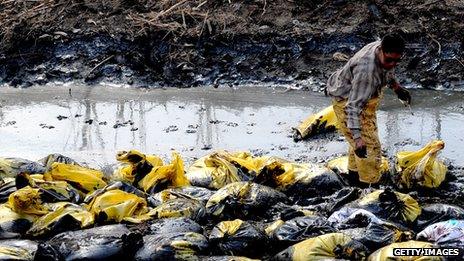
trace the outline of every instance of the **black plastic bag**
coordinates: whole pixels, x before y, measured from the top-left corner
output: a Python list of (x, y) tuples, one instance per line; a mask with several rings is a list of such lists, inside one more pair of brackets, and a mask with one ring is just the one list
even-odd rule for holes
[(412, 224), (421, 213), (421, 208), (416, 200), (409, 195), (397, 192), (388, 188), (384, 190), (376, 190), (362, 197), (358, 200), (348, 205), (350, 207), (368, 210), (379, 218), (393, 222), (407, 225)]
[(62, 233), (57, 235), (43, 243), (40, 243), (35, 256), (35, 260), (65, 260), (69, 261), (74, 260), (131, 260), (135, 252), (143, 243), (142, 234), (131, 232), (126, 226), (119, 224), (98, 227), (82, 230)]
[(363, 244), (342, 233), (330, 233), (307, 239), (292, 246), (284, 250), (273, 257), (269, 260), (278, 261), (288, 261), (299, 260), (297, 261), (305, 260), (309, 261), (314, 260), (331, 260), (335, 259), (354, 260), (366, 260), (368, 250)]
[(30, 240), (2, 240), (0, 243), (0, 260), (9, 260), (26, 261), (33, 260), (35, 253), (37, 249), (38, 243)]
[(230, 221), (225, 221), (221, 222), (214, 227), (211, 232), (209, 238), (213, 251), (219, 249), (221, 253), (232, 255), (239, 255), (254, 256), (259, 255), (256, 250), (261, 249), (266, 246), (267, 238), (264, 232), (248, 222), (238, 219)]
[(178, 218), (169, 218), (159, 219), (148, 222), (148, 226), (145, 230), (146, 234), (164, 234), (182, 232), (188, 232), (203, 233), (203, 228), (199, 224), (192, 220), (184, 217)]
[(14, 180), (10, 180), (12, 181), (6, 182), (0, 185), (0, 203), (5, 203), (8, 199), (9, 195), (17, 190), (16, 186), (16, 182)]
[(0, 204), (0, 239), (20, 238), (19, 237), (25, 234), (27, 230), (29, 230), (36, 218), (37, 217), (33, 215), (23, 214), (19, 214), (15, 212), (6, 204)]
[(67, 164), (80, 165), (78, 162), (73, 159), (63, 155), (62, 154), (54, 153), (55, 154), (50, 154), (47, 156), (39, 160), (40, 163), (44, 165), (47, 170), (51, 168), (51, 165), (55, 162), (63, 163)]
[(392, 243), (401, 242), (405, 241), (412, 240), (415, 236), (413, 232), (404, 227), (385, 222), (379, 223), (375, 222), (371, 222), (366, 228), (355, 229), (351, 229), (351, 232), (346, 230), (340, 231), (346, 234), (351, 236), (355, 240), (360, 242), (364, 245), (372, 252), (380, 248), (388, 245)]
[(426, 227), (435, 223), (442, 221), (446, 221), (452, 219), (464, 219), (464, 209), (460, 207), (446, 204), (434, 203), (436, 204), (430, 204), (423, 206), (421, 214), (417, 219), (417, 222), (415, 230), (420, 231)]
[(326, 218), (321, 216), (314, 215), (312, 216), (307, 216), (297, 217), (281, 223), (281, 224), (276, 226), (276, 228), (271, 231), (267, 231), (272, 240), (278, 241), (279, 245), (290, 246), (288, 245), (294, 244), (307, 239), (313, 237), (328, 233), (336, 232), (336, 229), (332, 227), (332, 225)]
[[(417, 240), (421, 240), (431, 242), (441, 247), (452, 248), (460, 248), (462, 251), (464, 248), (464, 220), (456, 220), (452, 220), (444, 221), (433, 224), (427, 227), (417, 235)], [(461, 250), (461, 257), (463, 253)]]
[(172, 199), (167, 201), (152, 210), (147, 214), (155, 218), (165, 218), (184, 217), (189, 218), (198, 222), (203, 221), (206, 214), (206, 210), (204, 205), (202, 205), (199, 201), (191, 199), (185, 199), (181, 198), (177, 199)]
[(282, 193), (269, 187), (250, 182), (236, 182), (227, 185), (214, 193), (208, 201), (206, 206), (208, 213), (215, 217), (232, 219), (233, 218), (237, 218), (246, 219), (247, 217), (251, 219), (256, 219), (260, 217), (266, 216), (270, 206), (272, 206), (279, 202), (289, 203), (289, 199)]
[(151, 196), (149, 196), (147, 200), (150, 206), (155, 207), (160, 205), (168, 200), (173, 199), (179, 198), (192, 199), (200, 201), (204, 206), (214, 192), (206, 188), (191, 186), (186, 186), (184, 187), (166, 189)]
[(183, 232), (179, 233), (161, 234), (143, 236), (144, 245), (137, 251), (134, 260), (140, 261), (151, 260), (199, 260), (197, 255), (201, 254), (205, 254), (208, 248), (208, 240), (203, 235), (192, 232)]
[(0, 178), (10, 177), (13, 178), (20, 173), (37, 174), (42, 174), (46, 171), (45, 167), (41, 164), (37, 162), (31, 161), (26, 159), (9, 157), (7, 158), (0, 158)]

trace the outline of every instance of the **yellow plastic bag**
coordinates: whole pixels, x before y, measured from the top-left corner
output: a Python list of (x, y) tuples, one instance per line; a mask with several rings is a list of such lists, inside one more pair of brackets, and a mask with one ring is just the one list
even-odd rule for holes
[(183, 161), (178, 153), (173, 153), (172, 155), (173, 159), (170, 164), (162, 166), (157, 166), (152, 169), (146, 176), (142, 178), (138, 184), (138, 186), (146, 192), (152, 194), (161, 191), (162, 189), (174, 187), (181, 187), (190, 185), (190, 184), (185, 175), (184, 170), (184, 165)]
[(361, 208), (369, 211), (378, 217), (397, 222), (401, 222), (410, 223), (414, 222), (421, 213), (421, 208), (416, 200), (409, 195), (387, 189), (385, 190), (377, 190), (361, 198), (361, 199), (354, 203), (354, 208)]
[(66, 201), (78, 203), (83, 197), (83, 193), (78, 190), (74, 188), (65, 181), (43, 181), (43, 175), (35, 174), (37, 175), (29, 175), (24, 173), (20, 173), (16, 178), (15, 182), (17, 188), (22, 188), (28, 186), (39, 189), (41, 195), (41, 199), (45, 202), (49, 202)]
[(199, 221), (205, 216), (206, 212), (205, 208), (199, 201), (191, 199), (178, 198), (178, 199), (169, 200), (163, 203), (159, 206), (149, 211), (148, 216), (156, 218), (163, 218), (186, 217), (196, 221)]
[(276, 255), (272, 260), (277, 260), (282, 261), (286, 260), (291, 261), (302, 261), (325, 260), (337, 259), (360, 260), (365, 260), (367, 256), (367, 249), (361, 243), (354, 241), (348, 236), (342, 233), (331, 233), (307, 239), (290, 247)]
[(215, 232), (215, 236), (218, 237), (224, 237), (228, 235), (235, 235), (235, 233), (239, 230), (241, 226), (245, 224), (243, 220), (237, 219), (229, 221), (223, 221), (218, 224), (215, 226), (217, 230)]
[(265, 232), (268, 237), (271, 238), (272, 238), (275, 232), (285, 224), (285, 221), (279, 219), (270, 224), (265, 228)]
[(48, 213), (49, 209), (43, 204), (40, 191), (36, 188), (32, 188), (29, 186), (25, 186), (27, 187), (22, 188), (11, 194), (8, 199), (8, 204), (11, 209), (17, 213), (22, 214), (43, 215)]
[(241, 151), (237, 152), (217, 151), (201, 158), (192, 164), (188, 170), (186, 175), (192, 185), (204, 187), (212, 189), (219, 189), (231, 183), (241, 181), (250, 181), (254, 179), (264, 166), (273, 157), (254, 157), (248, 152)]
[[(38, 236), (46, 234), (54, 230), (60, 231), (67, 230), (62, 226), (67, 226), (71, 229), (75, 229), (75, 227), (71, 227), (77, 225), (81, 228), (86, 228), (94, 224), (94, 215), (83, 207), (71, 203), (62, 202), (54, 204), (55, 210), (37, 219), (27, 233), (33, 236)], [(65, 218), (68, 218), (65, 223)], [(72, 221), (68, 219), (71, 217)]]
[(56, 163), (52, 163), (50, 170), (44, 174), (44, 180), (48, 181), (59, 180), (67, 182), (78, 189), (82, 190), (86, 193), (105, 187), (107, 183), (103, 179), (103, 174), (101, 171), (70, 164), (59, 163), (55, 162)]
[(137, 150), (131, 150), (129, 151), (122, 151), (118, 152), (116, 158), (118, 161), (127, 163), (132, 164), (136, 164), (143, 160), (145, 160), (149, 163), (154, 167), (156, 166), (160, 166), (164, 165), (163, 160), (159, 157), (155, 155), (145, 154), (144, 154)]
[[(128, 151), (121, 151), (117, 153), (116, 159), (125, 164), (120, 166), (115, 171), (113, 176), (115, 180), (125, 181), (133, 183), (138, 170), (137, 167), (147, 163), (150, 165), (146, 168), (148, 171), (157, 166), (164, 166), (163, 160), (159, 157), (154, 155), (148, 155), (144, 154), (139, 151), (135, 150)], [(141, 175), (145, 175), (148, 173), (144, 173)]]
[(120, 165), (114, 170), (113, 175), (111, 178), (111, 180), (116, 181), (122, 181), (126, 182), (133, 183), (133, 182), (135, 178), (133, 171), (134, 167), (132, 165), (125, 163), (124, 163)]
[[(325, 166), (313, 163), (296, 163), (273, 157), (266, 162), (257, 177), (256, 182), (273, 187), (280, 191), (289, 192), (303, 196), (317, 191), (318, 195), (327, 195), (332, 193), (343, 187), (343, 184), (336, 174)], [(323, 186), (323, 191), (319, 188)]]
[(87, 205), (87, 209), (95, 215), (99, 221), (109, 221), (120, 222), (123, 220), (131, 222), (139, 222), (142, 220), (137, 220), (138, 217), (148, 212), (147, 203), (145, 199), (118, 189), (109, 190), (93, 198), (91, 202)]
[(242, 181), (238, 173), (238, 169), (232, 163), (228, 161), (223, 152), (216, 152), (209, 155), (203, 157), (199, 159), (192, 164), (187, 171), (186, 176), (187, 178), (193, 186), (197, 186), (204, 187), (211, 189), (219, 189), (223, 187), (228, 184), (239, 181)]
[(397, 178), (400, 187), (404, 187), (409, 188), (417, 184), (417, 185), (430, 188), (436, 188), (444, 181), (447, 170), (446, 165), (441, 161), (437, 159), (437, 153), (444, 148), (444, 142), (440, 140), (434, 140), (418, 151), (403, 151), (397, 153), (396, 169), (399, 174)]
[(294, 141), (302, 140), (320, 133), (329, 132), (335, 131), (338, 127), (338, 123), (337, 118), (333, 109), (333, 106), (330, 106), (317, 113), (310, 116), (303, 121), (298, 127), (293, 130), (295, 130)]
[[(272, 157), (262, 156), (264, 157), (254, 157), (248, 152), (239, 152), (229, 153), (224, 151), (220, 152), (221, 156), (240, 170), (246, 174), (250, 177), (257, 175), (263, 167)], [(242, 181), (246, 181), (247, 179), (242, 178)]]
[(435, 261), (444, 260), (443, 258), (439, 257), (415, 256), (395, 256), (393, 253), (393, 249), (398, 248), (432, 248), (433, 244), (428, 242), (424, 242), (411, 240), (412, 241), (408, 241), (399, 243), (393, 243), (387, 246), (383, 247), (379, 249), (373, 253), (368, 257), (368, 261), (382, 261), (387, 260), (410, 261)]
[(50, 200), (45, 202), (66, 201), (77, 203), (84, 197), (83, 193), (74, 188), (65, 181), (36, 181), (35, 183), (36, 187), (41, 189), (42, 194), (44, 199), (48, 199)]
[[(348, 174), (348, 156), (342, 156), (331, 160), (327, 163), (327, 167), (337, 173), (342, 174)], [(381, 174), (384, 174), (390, 172), (390, 168), (388, 159), (386, 157), (382, 157), (381, 166), (380, 165)]]
[(37, 220), (39, 216), (30, 214), (22, 213), (17, 213), (10, 207), (8, 203), (0, 204), (0, 228), (2, 232), (2, 235), (10, 234), (12, 237), (17, 236), (23, 235), (31, 226), (35, 220)]

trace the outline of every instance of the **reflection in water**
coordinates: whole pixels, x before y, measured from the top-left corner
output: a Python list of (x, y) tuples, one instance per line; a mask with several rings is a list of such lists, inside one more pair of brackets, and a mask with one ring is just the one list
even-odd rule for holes
[(138, 106), (139, 116), (139, 123), (138, 134), (141, 150), (146, 151), (146, 126), (145, 119), (146, 121), (145, 114), (145, 103), (143, 102), (139, 102)]
[[(386, 132), (386, 140), (393, 140), (395, 136), (396, 137), (399, 137), (399, 133), (398, 114), (396, 113), (387, 113), (386, 120), (385, 128)], [(389, 151), (393, 150), (394, 146), (394, 144), (390, 142), (389, 143), (383, 144), (381, 145), (388, 151)], [(382, 130), (381, 126), (379, 126), (379, 127), (379, 131), (381, 134)]]
[[(96, 130), (97, 141), (99, 145), (99, 149), (102, 150), (104, 150), (105, 145), (104, 144), (104, 139), (103, 139), (100, 127), (100, 124), (96, 124), (92, 126), (95, 126)], [(91, 105), (91, 109), (93, 113), (93, 118), (96, 123), (97, 123), (101, 122), (99, 120), (95, 102), (92, 102)]]
[[(106, 157), (110, 162), (114, 161), (114, 154), (117, 150), (138, 149), (148, 153), (155, 153), (169, 156), (171, 148), (193, 157), (199, 157), (209, 152), (201, 149), (210, 145), (212, 149), (253, 150), (258, 149), (277, 156), (285, 157), (290, 154), (296, 156), (307, 155), (311, 157), (326, 156), (346, 152), (346, 143), (338, 141), (324, 141), (325, 150), (311, 151), (313, 141), (294, 143), (288, 136), (290, 129), (303, 119), (326, 106), (329, 102), (327, 98), (315, 97), (313, 101), (304, 100), (300, 102), (294, 97), (288, 102), (272, 102), (276, 97), (263, 95), (252, 102), (233, 96), (208, 97), (162, 96), (151, 99), (105, 100), (92, 99), (91, 93), (86, 93), (87, 99), (70, 99), (36, 103), (17, 104), (0, 107), (0, 124), (2, 156), (35, 155), (43, 156), (49, 153), (81, 153), (93, 158), (101, 154), (113, 155)], [(387, 106), (379, 111), (379, 132), (384, 148), (390, 156), (402, 149), (417, 149), (432, 139), (441, 138), (448, 144), (442, 155), (455, 161), (460, 165), (464, 165), (464, 160), (458, 156), (464, 153), (460, 131), (460, 125), (464, 118), (464, 113), (450, 113), (449, 106), (444, 105), (439, 107), (417, 107), (414, 116), (399, 106)], [(127, 123), (129, 120), (135, 124), (113, 128), (116, 123)], [(40, 128), (42, 123), (53, 125), (54, 129)], [(198, 126), (193, 134), (185, 131), (194, 129), (188, 125)], [(56, 118), (59, 114), (69, 117), (60, 121)], [(15, 125), (6, 126), (7, 121), (17, 121)], [(93, 119), (92, 125), (84, 122)], [(168, 127), (175, 124), (177, 130)]]
[(439, 111), (438, 110), (434, 112), (435, 116), (436, 130), (437, 139), (441, 139), (441, 119)]
[(1, 104), (0, 102), (0, 127), (4, 121), (4, 115), (2, 107), (3, 107)]
[(202, 148), (206, 146), (212, 146), (213, 144), (214, 136), (216, 136), (216, 144), (219, 141), (216, 124), (217, 119), (214, 106), (209, 102), (202, 101), (199, 108), (197, 113), (198, 115), (198, 120), (196, 124), (191, 124), (194, 126), (198, 126), (198, 130), (196, 135), (195, 144), (195, 148)]
[[(91, 132), (89, 126), (90, 125), (85, 123), (83, 124), (82, 125), (82, 134), (81, 132), (82, 138), (82, 144), (79, 150), (91, 150), (93, 149), (91, 145), (91, 143), (89, 143), (89, 138), (91, 141)], [(85, 112), (85, 116), (84, 114), (85, 119), (91, 119), (91, 114), (90, 101), (88, 100), (84, 100)]]

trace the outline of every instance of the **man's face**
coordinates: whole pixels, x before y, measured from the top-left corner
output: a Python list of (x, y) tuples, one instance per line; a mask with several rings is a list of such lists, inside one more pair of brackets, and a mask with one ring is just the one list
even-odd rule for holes
[(389, 70), (395, 67), (400, 62), (402, 55), (403, 54), (397, 53), (386, 53), (382, 51), (382, 56), (381, 54), (380, 60), (381, 64), (384, 69)]

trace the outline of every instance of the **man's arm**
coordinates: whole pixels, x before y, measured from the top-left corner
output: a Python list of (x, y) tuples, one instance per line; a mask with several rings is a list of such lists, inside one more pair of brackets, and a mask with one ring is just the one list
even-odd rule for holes
[(401, 87), (401, 86), (396, 79), (395, 75), (394, 75), (393, 71), (389, 71), (388, 73), (387, 71), (387, 83), (389, 87), (390, 88), (396, 93), (398, 98), (408, 104), (412, 103), (411, 102), (411, 97), (409, 91), (408, 91), (404, 88)]

